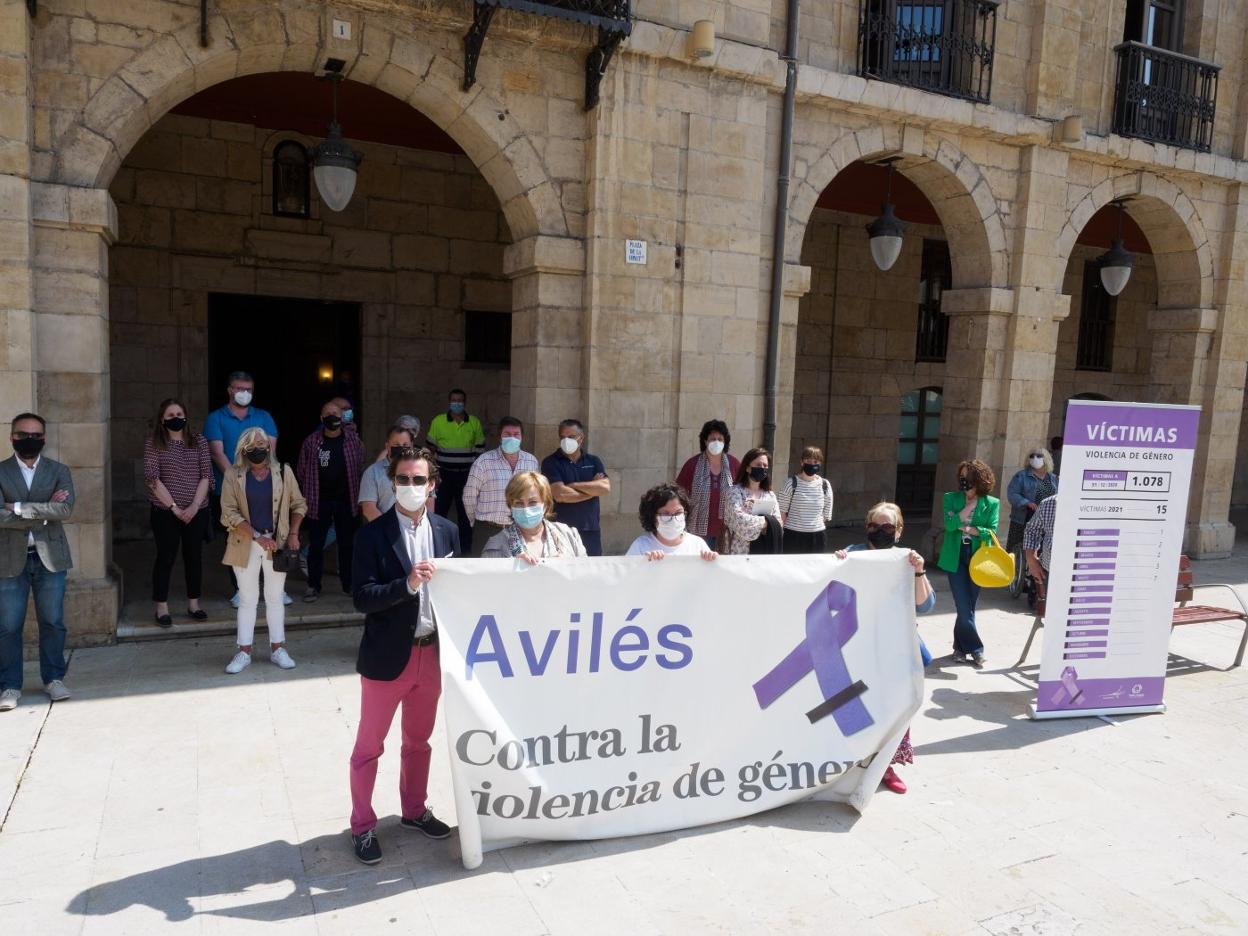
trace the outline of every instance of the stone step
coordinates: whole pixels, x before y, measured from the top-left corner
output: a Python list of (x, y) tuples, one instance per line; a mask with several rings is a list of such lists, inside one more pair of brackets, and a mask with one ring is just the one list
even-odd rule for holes
[[(232, 635), (236, 633), (236, 618), (232, 615), (228, 617), (210, 615), (209, 620), (195, 621), (174, 615), (174, 627), (162, 628), (151, 618), (140, 620), (123, 618), (118, 622), (117, 641), (123, 642)], [(325, 610), (320, 613), (292, 613), (297, 606), (292, 606), (286, 610), (285, 626), (287, 631), (362, 625), (364, 616), (358, 612)], [(256, 626), (257, 632), (267, 630), (262, 604)]]

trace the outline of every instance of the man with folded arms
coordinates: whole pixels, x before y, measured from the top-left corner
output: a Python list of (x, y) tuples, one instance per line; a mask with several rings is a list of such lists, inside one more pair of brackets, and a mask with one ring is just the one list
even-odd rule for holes
[(427, 588), (436, 570), (436, 559), (453, 557), (460, 552), (457, 525), (425, 508), (438, 483), (438, 470), (428, 449), (402, 448), (391, 459), (388, 470), (397, 503), (357, 534), (352, 578), (354, 606), (366, 615), (356, 668), (361, 677), (361, 710), (356, 742), (350, 759), (351, 833), (355, 856), (366, 865), (381, 861), (381, 849), (376, 835), (377, 817), (372, 804), (378, 761), (396, 711), (402, 706), (402, 738), (400, 776), (401, 825), (435, 839), (448, 838), (450, 831), (426, 806), (431, 751), (429, 740), (434, 726), (441, 685), (436, 623)]
[(45, 691), (54, 703), (71, 696), (63, 681), (67, 669), (64, 654), (66, 635), (63, 613), (66, 574), (73, 564), (62, 523), (70, 517), (75, 500), (70, 468), (41, 454), (46, 441), (46, 421), (34, 413), (22, 413), (11, 421), (11, 443), (16, 454), (0, 463), (0, 616), (0, 711), (9, 711), (17, 707), (23, 683), (23, 626), (30, 594), (33, 590), (39, 631), (40, 671)]

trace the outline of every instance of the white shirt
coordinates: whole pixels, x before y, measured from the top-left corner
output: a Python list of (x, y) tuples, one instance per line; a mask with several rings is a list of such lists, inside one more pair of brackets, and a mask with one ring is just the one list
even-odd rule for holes
[(630, 556), (637, 556), (654, 551), (659, 551), (671, 555), (691, 555), (700, 556), (703, 551), (708, 551), (709, 547), (701, 537), (686, 531), (678, 545), (672, 546), (662, 543), (655, 534), (645, 533), (634, 540), (625, 555)]
[[(428, 505), (417, 523), (400, 511), (396, 511), (408, 556), (412, 565), (435, 558), (431, 523), (428, 518)], [(428, 582), (424, 582), (412, 593), (420, 595), (418, 625), (415, 634), (417, 638), (424, 637), (436, 631), (436, 624), (429, 595)], [(410, 581), (407, 588), (412, 591)]]
[[(32, 486), (37, 467), (41, 459), (41, 455), (36, 457), (34, 465), (28, 467), (20, 457), (16, 459), (18, 467), (29, 492)], [(22, 507), (21, 502), (15, 502), (13, 512), (21, 517)], [(33, 531), (28, 531), (28, 546), (35, 546), (35, 541), (33, 535)]]
[(756, 516), (765, 516), (778, 513), (777, 501), (775, 495), (769, 491), (760, 491), (756, 494), (749, 495), (755, 498), (751, 513)]

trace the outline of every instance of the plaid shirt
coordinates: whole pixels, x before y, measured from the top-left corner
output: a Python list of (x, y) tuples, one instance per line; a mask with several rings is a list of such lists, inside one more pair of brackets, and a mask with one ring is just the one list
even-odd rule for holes
[[(309, 435), (302, 444), (296, 470), (297, 483), (308, 505), (307, 520), (318, 520), (319, 496), (319, 460), (318, 453), (324, 430), (318, 429)], [(358, 515), (358, 499), (360, 482), (364, 467), (364, 450), (357, 431), (345, 427), (342, 434), (347, 478), (348, 498), (353, 516)]]
[(463, 504), (468, 515), (474, 522), (478, 520), (504, 526), (511, 522), (511, 514), (506, 502), (505, 491), (507, 485), (516, 473), (527, 471), (539, 472), (539, 465), (534, 455), (523, 451), (518, 453), (515, 469), (508, 462), (499, 447), (483, 453), (473, 464), (463, 491)]
[(1050, 565), (1053, 535), (1055, 527), (1057, 495), (1042, 500), (1024, 530), (1023, 548), (1037, 551), (1037, 557), (1042, 567), (1047, 571)]

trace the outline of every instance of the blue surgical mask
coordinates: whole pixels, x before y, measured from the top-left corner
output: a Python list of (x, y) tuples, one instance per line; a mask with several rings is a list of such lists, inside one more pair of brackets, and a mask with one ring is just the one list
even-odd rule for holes
[(515, 454), (520, 451), (521, 443), (521, 439), (514, 437), (503, 437), (500, 442), (500, 447), (504, 454), (511, 455)]
[(351, 423), (353, 420), (353, 409), (347, 409), (342, 412), (342, 419), (343, 423)]
[(457, 401), (454, 402), (450, 402), (448, 408), (450, 413), (459, 414), (465, 412), (465, 403)]
[(528, 507), (513, 507), (511, 511), (512, 517), (516, 525), (524, 529), (533, 529), (541, 523), (545, 515), (545, 506), (540, 504)]

